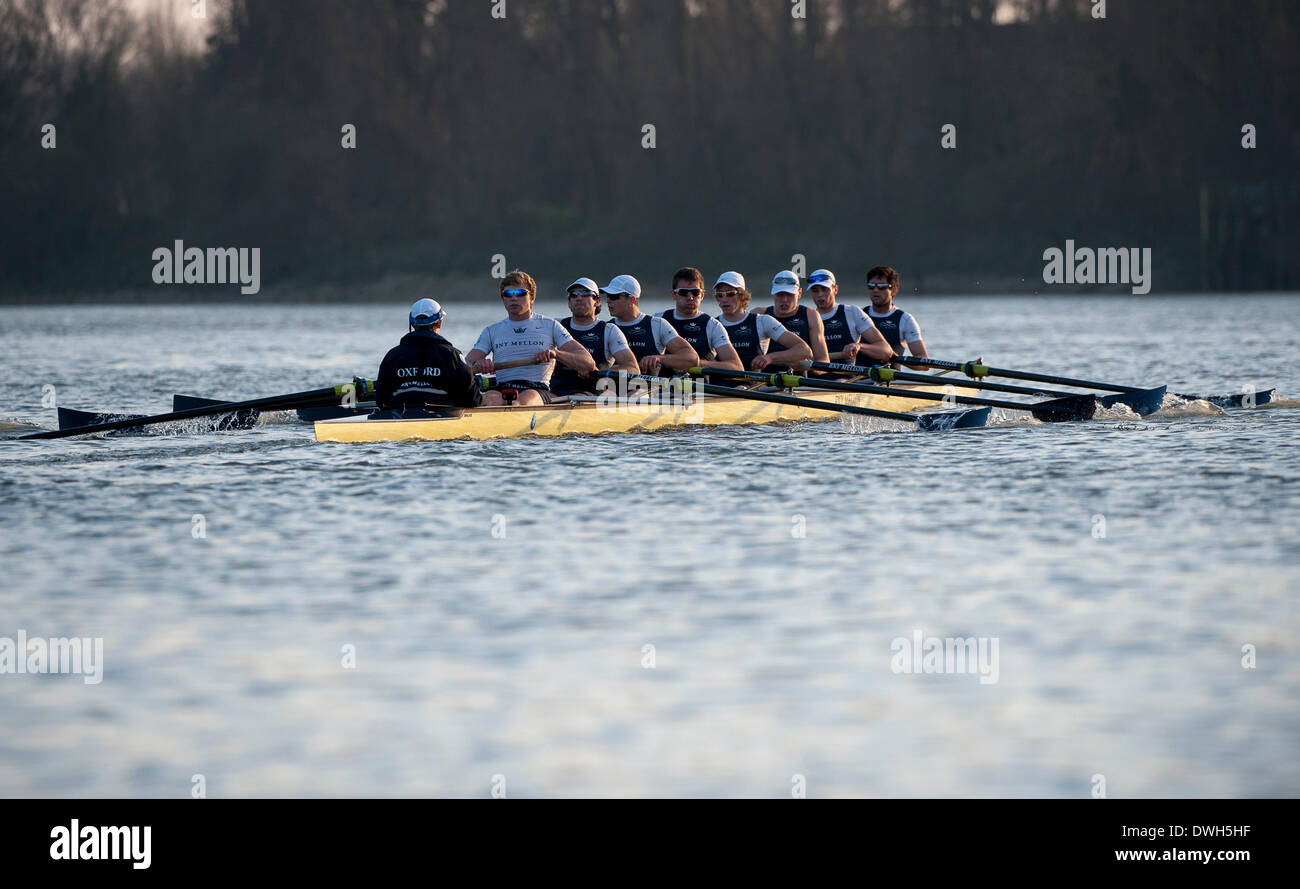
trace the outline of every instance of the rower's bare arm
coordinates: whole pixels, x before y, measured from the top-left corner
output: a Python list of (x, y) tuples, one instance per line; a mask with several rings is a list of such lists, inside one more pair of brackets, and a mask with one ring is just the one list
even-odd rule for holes
[(862, 333), (859, 348), (860, 352), (877, 361), (886, 362), (892, 359), (894, 355), (893, 349), (885, 339), (878, 329), (873, 326)]
[(810, 346), (815, 360), (819, 362), (828, 362), (830, 359), (824, 333), (824, 326), (820, 316), (816, 311), (808, 310)]
[(697, 366), (741, 371), (745, 369), (733, 345), (728, 344), (718, 349), (716, 359), (701, 360)]
[(683, 371), (691, 367), (700, 366), (699, 356), (692, 346), (682, 337), (676, 337), (668, 342), (666, 348), (666, 354), (659, 356), (663, 365), (675, 371)]
[(571, 340), (559, 348), (556, 353), (557, 360), (578, 373), (583, 374), (594, 372), (596, 368), (595, 362), (588, 350), (576, 341)]
[(629, 349), (624, 349), (614, 354), (614, 361), (612, 369), (622, 370), (628, 373), (635, 374), (639, 373), (638, 363), (634, 353)]
[(930, 357), (922, 339), (907, 342), (907, 347), (913, 356), (917, 357), (926, 358)]
[(493, 373), (493, 361), (487, 357), (486, 353), (476, 348), (470, 351), (465, 357), (466, 364), (476, 373), (487, 374)]
[[(787, 331), (778, 338), (777, 343), (785, 348), (774, 352), (770, 351), (759, 358), (767, 358), (763, 365), (772, 364), (793, 366), (813, 358), (813, 350), (803, 339), (791, 331)], [(757, 368), (757, 358), (754, 364)]]

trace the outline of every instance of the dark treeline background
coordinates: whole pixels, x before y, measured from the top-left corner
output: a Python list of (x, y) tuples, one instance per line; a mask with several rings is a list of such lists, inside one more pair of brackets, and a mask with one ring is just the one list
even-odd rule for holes
[[(1085, 246), (1152, 246), (1156, 289), (1300, 286), (1294, 255), (1296, 164), (1300, 151), (1300, 3), (1288, 0), (1108, 0), (1105, 20), (1094, 19), (1090, 0), (807, 0), (807, 20), (792, 18), (790, 0), (507, 0), (505, 20), (492, 18), (493, 0), (208, 0), (206, 45), (181, 39), (191, 0), (177, 0), (169, 15), (144, 16), (121, 0), (0, 0), (0, 264), (4, 290), (35, 293), (151, 285), (151, 251), (180, 237), (190, 246), (261, 246), (264, 297), (282, 280), (359, 281), (399, 270), (487, 276), (493, 253), (515, 265), (606, 277), (621, 270), (697, 265), (775, 271), (797, 252), (857, 279), (869, 264), (889, 261), (932, 289), (1041, 288), (1042, 250), (1072, 237)], [(957, 126), (957, 149), (940, 149), (941, 126)], [(41, 126), (57, 125), (57, 149), (41, 149)], [(1243, 150), (1241, 127), (1256, 125), (1259, 148)], [(344, 123), (357, 126), (356, 150), (339, 145)], [(642, 125), (656, 126), (657, 148), (642, 149)], [(1225, 263), (1237, 269), (1227, 280), (1214, 278)]]

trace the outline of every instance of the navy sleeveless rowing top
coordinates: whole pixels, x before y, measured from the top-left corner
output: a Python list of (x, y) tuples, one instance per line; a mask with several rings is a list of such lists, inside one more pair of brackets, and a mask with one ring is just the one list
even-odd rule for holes
[(757, 317), (753, 312), (749, 312), (743, 320), (734, 324), (728, 324), (723, 320), (724, 326), (744, 368), (751, 369), (751, 364), (754, 358), (766, 352), (760, 340), (757, 327)]
[[(823, 318), (824, 333), (828, 351), (833, 361), (838, 360), (833, 357), (849, 343), (854, 341), (847, 321), (845, 305), (840, 304), (833, 315), (828, 319)], [(865, 356), (858, 354), (853, 360), (852, 364), (864, 365)]]
[(674, 317), (674, 310), (668, 309), (660, 314), (676, 330), (678, 334), (692, 346), (701, 360), (712, 360), (716, 358), (716, 353), (710, 348), (707, 333), (707, 324), (711, 317), (707, 314), (702, 313), (690, 319), (680, 320)]
[[(605, 326), (608, 322), (599, 319), (589, 330), (575, 330), (572, 325), (572, 317), (561, 319), (560, 324), (592, 355), (598, 369), (604, 369), (608, 359), (605, 347)], [(594, 378), (583, 379), (573, 370), (557, 360), (550, 384), (551, 390), (558, 394), (569, 391), (594, 391)]]
[(881, 317), (873, 317), (868, 311), (868, 316), (896, 354), (902, 354), (903, 349), (900, 328), (901, 321), (905, 313), (902, 309), (896, 308), (888, 315)]
[(646, 356), (661, 354), (655, 343), (652, 316), (647, 314), (632, 325), (619, 325), (619, 328), (624, 335), (632, 351), (638, 362)]
[(789, 330), (797, 335), (811, 346), (807, 307), (799, 305), (794, 315), (787, 317), (782, 317), (777, 314), (774, 306), (767, 307), (765, 311), (781, 323)]

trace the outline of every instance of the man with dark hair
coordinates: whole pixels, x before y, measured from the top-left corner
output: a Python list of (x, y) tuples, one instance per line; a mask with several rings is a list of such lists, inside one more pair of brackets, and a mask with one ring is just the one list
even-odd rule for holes
[(900, 278), (895, 269), (887, 266), (875, 266), (867, 272), (867, 286), (871, 303), (866, 314), (897, 355), (904, 355), (904, 343), (911, 354), (918, 357), (929, 357), (917, 323), (912, 315), (894, 306), (893, 301), (899, 289)]
[[(536, 283), (527, 273), (515, 269), (501, 280), (500, 293), (508, 317), (485, 328), (466, 359), (477, 373), (495, 374), (497, 364), (511, 365), (497, 373), (495, 387), (484, 395), (485, 406), (502, 405), (511, 394), (518, 405), (539, 405), (553, 402), (549, 385), (557, 360), (580, 374), (595, 372), (596, 366), (591, 354), (571, 336), (557, 320), (532, 312), (536, 294)], [(516, 362), (532, 362), (516, 367)]]
[[(740, 371), (744, 369), (723, 325), (716, 319), (699, 311), (704, 294), (704, 281), (701, 271), (692, 267), (683, 267), (673, 275), (672, 293), (676, 308), (666, 310), (660, 314), (697, 353), (700, 367), (715, 367)], [(732, 283), (739, 282), (738, 287), (744, 288), (743, 279), (735, 272), (727, 272), (718, 280), (721, 284), (725, 278)]]
[(427, 298), (416, 301), (412, 306), (408, 317), (409, 331), (394, 348), (387, 353), (381, 363), (376, 381), (376, 400), (380, 410), (406, 411), (445, 407), (473, 407), (481, 404), (482, 396), (478, 383), (453, 345), (439, 334), (446, 313), (437, 302)]

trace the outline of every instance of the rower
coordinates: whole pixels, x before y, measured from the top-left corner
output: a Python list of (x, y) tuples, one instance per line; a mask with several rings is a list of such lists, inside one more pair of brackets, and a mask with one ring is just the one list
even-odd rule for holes
[(417, 300), (411, 307), (408, 318), (408, 332), (393, 349), (389, 350), (381, 362), (376, 381), (376, 401), (380, 410), (404, 411), (448, 407), (474, 407), (482, 402), (481, 388), (454, 345), (439, 334), (445, 314), (438, 302), (428, 298)]
[(818, 269), (809, 276), (809, 293), (813, 298), (824, 327), (826, 346), (831, 362), (865, 365), (887, 363), (894, 353), (889, 344), (862, 310), (855, 306), (837, 303), (838, 286), (834, 274), (826, 269)]
[[(798, 363), (813, 359), (812, 348), (795, 333), (786, 329), (774, 316), (748, 311), (751, 296), (738, 273), (731, 272), (723, 275), (715, 286), (714, 296), (722, 313), (718, 319), (726, 329), (730, 341), (745, 369), (788, 368)], [(740, 282), (740, 286), (724, 279), (733, 274)]]
[[(660, 314), (696, 352), (700, 359), (697, 366), (721, 368), (740, 371), (744, 369), (723, 325), (716, 319), (699, 311), (704, 292), (704, 280), (701, 272), (692, 266), (677, 270), (673, 277), (672, 292), (676, 304), (674, 309), (666, 310)], [(724, 284), (744, 290), (744, 279), (736, 272), (725, 272), (714, 287)]]
[(642, 373), (657, 374), (662, 370), (680, 373), (699, 364), (699, 357), (689, 343), (661, 316), (643, 314), (639, 308), (641, 285), (632, 275), (617, 275), (600, 292), (617, 327), (624, 334), (629, 347), (636, 358)]
[(494, 406), (509, 402), (521, 405), (540, 405), (555, 401), (548, 386), (557, 361), (579, 373), (592, 373), (597, 368), (591, 354), (555, 319), (532, 312), (536, 294), (536, 283), (527, 273), (516, 269), (501, 279), (500, 292), (508, 318), (485, 327), (466, 359), (477, 373), (494, 374), (496, 364), (532, 359), (531, 365), (503, 369), (496, 377), (494, 387), (484, 395), (484, 406)]
[(829, 360), (821, 318), (813, 308), (799, 305), (799, 300), (802, 293), (798, 277), (793, 271), (783, 270), (774, 277), (771, 290), (774, 305), (754, 310), (772, 316), (788, 330), (794, 333), (810, 346), (814, 360), (824, 362)]
[[(591, 354), (597, 370), (618, 369), (633, 374), (640, 373), (637, 360), (622, 332), (616, 324), (597, 319), (601, 304), (601, 295), (595, 282), (583, 276), (567, 287), (569, 309), (572, 315), (559, 321), (571, 336)], [(574, 394), (595, 393), (597, 376), (582, 375), (564, 365), (558, 365), (551, 379), (550, 387), (553, 394), (561, 396)]]
[(891, 347), (895, 355), (904, 355), (904, 345), (915, 357), (929, 357), (917, 323), (912, 315), (894, 306), (893, 301), (899, 290), (899, 275), (891, 266), (876, 266), (867, 272), (867, 283), (871, 304), (867, 311), (869, 317)]

